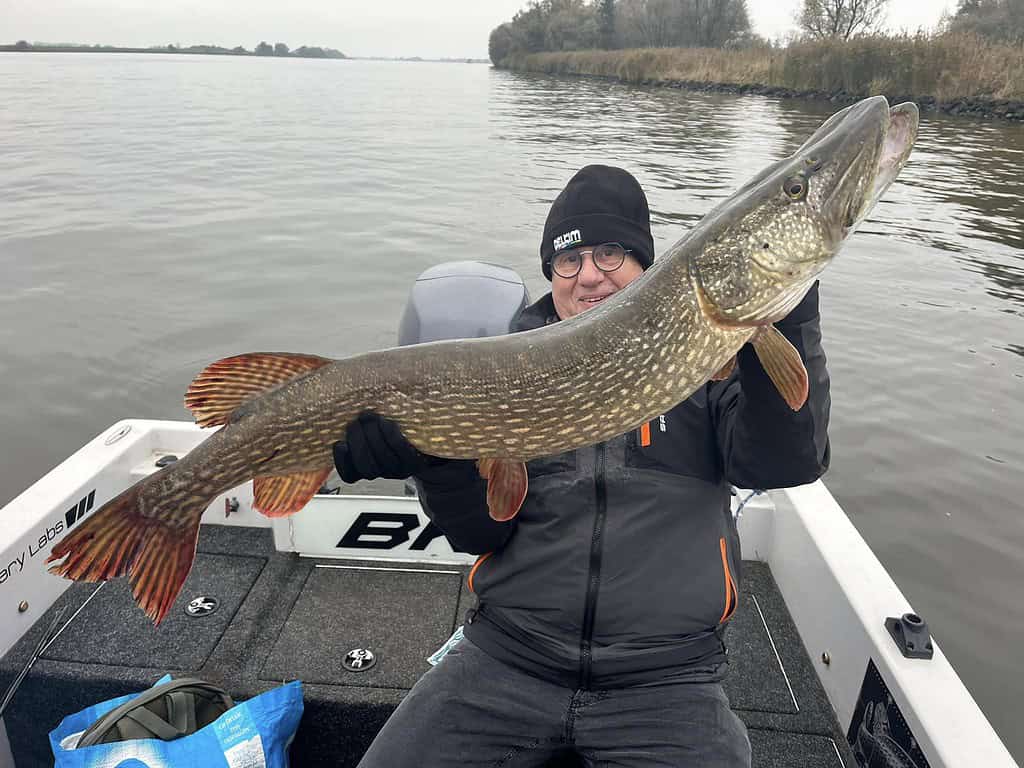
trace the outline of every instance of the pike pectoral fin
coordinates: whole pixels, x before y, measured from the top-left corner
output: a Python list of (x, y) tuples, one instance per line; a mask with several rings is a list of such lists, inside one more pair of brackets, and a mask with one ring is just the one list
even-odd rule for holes
[(170, 610), (184, 583), (194, 560), (201, 516), (209, 500), (193, 501), (192, 514), (186, 519), (171, 520), (158, 509), (148, 508), (149, 515), (142, 514), (145, 505), (141, 497), (147, 480), (143, 480), (111, 500), (54, 545), (47, 563), (66, 557), (61, 563), (50, 566), (49, 572), (77, 581), (97, 582), (128, 574), (134, 599), (155, 623), (159, 624)]
[(711, 377), (711, 381), (721, 381), (729, 378), (735, 368), (736, 362), (736, 358), (734, 355), (728, 362)]
[(798, 352), (779, 330), (770, 325), (762, 328), (756, 333), (751, 342), (764, 369), (787, 404), (795, 411), (799, 410), (806, 401), (808, 393), (808, 375)]
[(185, 406), (192, 412), (197, 424), (204, 427), (221, 425), (227, 422), (230, 415), (239, 405), (284, 382), (330, 363), (330, 359), (313, 355), (285, 353), (250, 353), (223, 359), (209, 365), (194, 379), (185, 395)]
[(524, 462), (512, 460), (486, 458), (478, 460), (478, 471), (487, 481), (487, 502), (490, 516), (497, 521), (508, 521), (516, 515), (527, 493), (528, 481), (526, 466)]
[(262, 514), (271, 518), (291, 515), (303, 508), (322, 486), (330, 472), (328, 469), (282, 476), (274, 476), (258, 477), (254, 479), (254, 507)]

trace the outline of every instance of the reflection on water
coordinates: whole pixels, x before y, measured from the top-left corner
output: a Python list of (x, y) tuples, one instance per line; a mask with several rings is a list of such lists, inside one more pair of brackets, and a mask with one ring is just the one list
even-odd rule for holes
[[(606, 82), (511, 74), (481, 66), (122, 55), (0, 55), (0, 162), (6, 181), (0, 216), (0, 371), (5, 387), (0, 406), (5, 461), (0, 462), (1, 505), (86, 441), (122, 416), (186, 419), (180, 396), (199, 367), (218, 357), (253, 349), (291, 349), (337, 356), (391, 344), (408, 287), (421, 270), (440, 261), (468, 258), (502, 262), (522, 272), (535, 296), (545, 289), (537, 254), (541, 228), (552, 198), (581, 165), (598, 161), (629, 167), (648, 191), (659, 253), (764, 165), (794, 150), (834, 108), (829, 104), (630, 87)], [(1024, 126), (925, 115), (913, 161), (822, 278), (823, 329), (833, 383), (833, 463), (826, 482), (935, 634), (1017, 758), (1024, 757), (1024, 736), (1014, 722), (1024, 683), (1017, 656), (1024, 629), (1024, 532), (1020, 480), (1024, 466), (1024, 176)]]

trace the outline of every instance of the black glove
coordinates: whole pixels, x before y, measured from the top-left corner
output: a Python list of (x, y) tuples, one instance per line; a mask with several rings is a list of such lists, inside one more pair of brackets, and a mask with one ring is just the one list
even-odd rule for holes
[(799, 304), (794, 307), (787, 316), (777, 322), (776, 325), (781, 326), (787, 326), (798, 325), (814, 318), (819, 315), (819, 281), (816, 280), (807, 292)]
[(349, 483), (380, 478), (403, 479), (446, 461), (422, 453), (406, 440), (396, 422), (368, 411), (362, 413), (347, 426), (345, 440), (336, 442), (333, 446), (333, 455), (335, 466), (342, 480)]

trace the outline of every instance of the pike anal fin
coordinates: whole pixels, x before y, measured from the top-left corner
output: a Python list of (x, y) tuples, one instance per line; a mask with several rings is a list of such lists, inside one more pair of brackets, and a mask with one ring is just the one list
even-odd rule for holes
[(194, 379), (185, 395), (185, 406), (189, 409), (200, 426), (207, 427), (225, 424), (234, 410), (247, 401), (285, 382), (331, 363), (330, 359), (313, 355), (286, 353), (249, 353), (222, 359), (209, 365)]
[(797, 350), (775, 326), (768, 325), (757, 332), (751, 341), (762, 366), (780, 394), (793, 411), (798, 411), (806, 401), (809, 388), (807, 371)]
[(268, 476), (254, 478), (254, 507), (262, 514), (271, 518), (288, 516), (302, 509), (322, 486), (330, 472), (330, 468), (282, 476)]
[(510, 520), (516, 515), (526, 496), (528, 487), (528, 477), (525, 463), (521, 461), (485, 458), (478, 461), (478, 471), (487, 481), (487, 504), (491, 518), (498, 521)]
[(182, 588), (194, 561), (201, 516), (208, 502), (197, 502), (190, 519), (170, 521), (161, 516), (146, 516), (142, 514), (142, 497), (147, 479), (137, 483), (104, 505), (53, 546), (48, 563), (64, 558), (63, 562), (50, 566), (49, 572), (77, 581), (98, 582), (128, 574), (134, 600), (157, 625), (166, 617)]

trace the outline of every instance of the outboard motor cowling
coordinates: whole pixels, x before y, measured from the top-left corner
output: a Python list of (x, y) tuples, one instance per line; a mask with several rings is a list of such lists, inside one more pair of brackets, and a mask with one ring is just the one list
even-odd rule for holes
[[(399, 325), (398, 344), (405, 345), (450, 339), (504, 335), (509, 332), (512, 320), (529, 304), (529, 295), (521, 276), (510, 268), (477, 261), (457, 261), (439, 264), (426, 269), (414, 282)], [(406, 495), (415, 495), (416, 489), (410, 478), (405, 483), (404, 488)]]
[(512, 321), (529, 302), (528, 292), (520, 274), (509, 268), (477, 261), (445, 262), (429, 268), (418, 277), (413, 286), (399, 325), (398, 345), (406, 345), (448, 339), (494, 336), (507, 334)]

